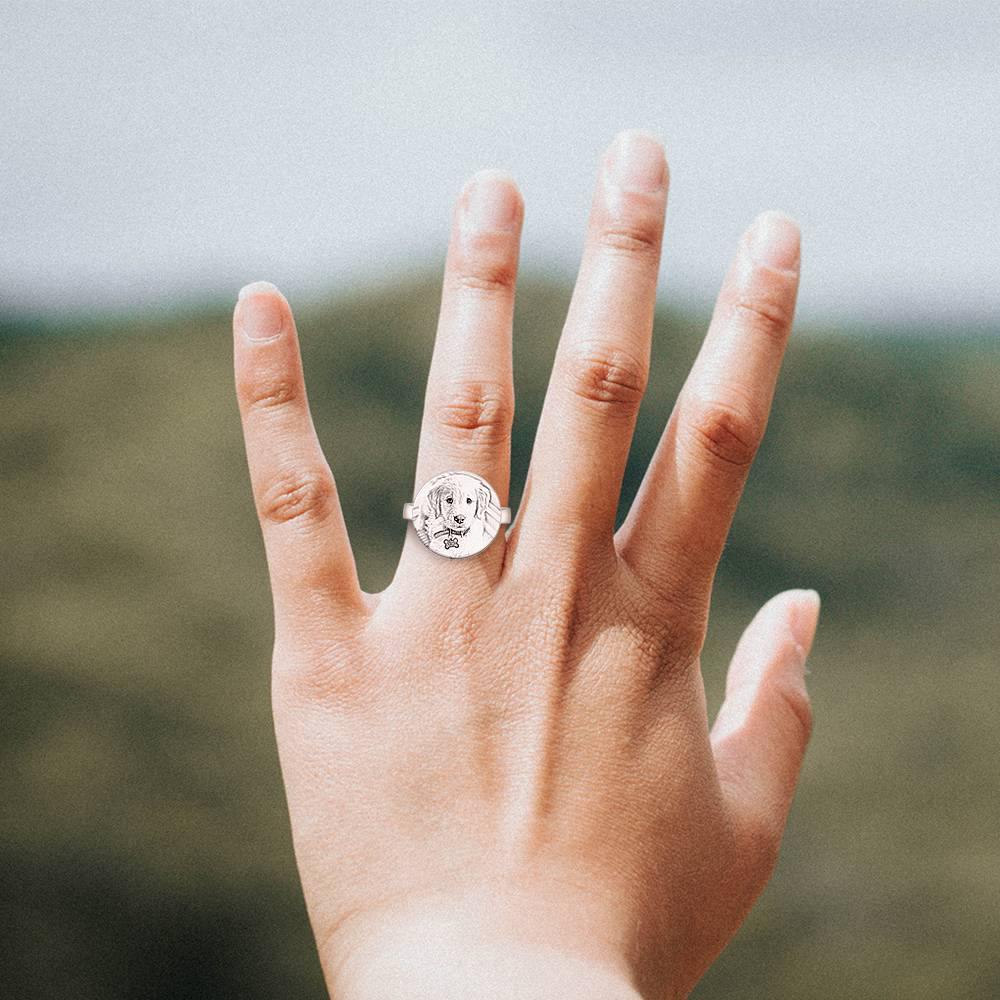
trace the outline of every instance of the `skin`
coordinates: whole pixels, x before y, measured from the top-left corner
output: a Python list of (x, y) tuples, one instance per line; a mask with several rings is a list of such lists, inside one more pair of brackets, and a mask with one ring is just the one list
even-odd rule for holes
[[(622, 477), (647, 374), (668, 180), (662, 145), (646, 132), (620, 132), (601, 160), (579, 274), (552, 370), (522, 502), (508, 533), (474, 558), (446, 560), (427, 550), (410, 528), (392, 584), (379, 595), (361, 592), (335, 484), (310, 418), (293, 315), (281, 292), (264, 281), (243, 288), (234, 313), (235, 377), (253, 492), (265, 543), (274, 604), (273, 713), (297, 861), (327, 983), (333, 997), (667, 998), (685, 996), (731, 937), (772, 873), (812, 721), (803, 675), (820, 608), (815, 591), (789, 590), (769, 600), (743, 633), (730, 666), (724, 705), (710, 728), (700, 667), (713, 579), (733, 514), (764, 429), (793, 317), (799, 270), (799, 228), (779, 212), (759, 216), (739, 244), (704, 340), (625, 523), (613, 530)], [(456, 201), (413, 490), (441, 471), (462, 468), (485, 477), (507, 503), (512, 413), (512, 314), (524, 202), (509, 175), (489, 169), (473, 176)]]

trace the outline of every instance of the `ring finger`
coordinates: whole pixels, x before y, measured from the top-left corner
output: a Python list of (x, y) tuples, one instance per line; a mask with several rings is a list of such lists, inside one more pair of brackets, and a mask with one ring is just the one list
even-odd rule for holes
[[(455, 205), (445, 271), (439, 320), (428, 380), (416, 467), (414, 491), (441, 472), (460, 470), (477, 474), (494, 486), (502, 504), (507, 504), (510, 470), (510, 442), (514, 403), (512, 364), (512, 326), (523, 204), (514, 180), (500, 170), (482, 170), (469, 179)], [(463, 560), (444, 560), (427, 550), (413, 531), (408, 531), (402, 560), (434, 560), (436, 572), (457, 572)], [(495, 579), (504, 551), (500, 538), (474, 560)]]

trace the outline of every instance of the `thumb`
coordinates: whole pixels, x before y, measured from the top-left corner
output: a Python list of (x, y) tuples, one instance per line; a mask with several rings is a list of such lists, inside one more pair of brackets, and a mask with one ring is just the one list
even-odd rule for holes
[(738, 824), (776, 856), (812, 726), (812, 713), (804, 679), (805, 661), (812, 644), (820, 610), (820, 598), (815, 590), (792, 590), (776, 595), (762, 607), (740, 638), (728, 672), (725, 698), (710, 735), (720, 781)]

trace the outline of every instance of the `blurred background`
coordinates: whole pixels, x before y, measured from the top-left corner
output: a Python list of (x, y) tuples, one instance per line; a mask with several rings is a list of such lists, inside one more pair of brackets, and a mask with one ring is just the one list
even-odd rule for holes
[(694, 993), (698, 997), (1000, 997), (998, 726), (1000, 402), (998, 11), (992, 2), (598, 4), (283, 3), (1, 3), (0, 266), (0, 994), (12, 998), (322, 998), (325, 994), (295, 870), (269, 712), (271, 605), (232, 385), (230, 316), (240, 285), (259, 278), (277, 282), (295, 307), (314, 419), (338, 480), (364, 587), (378, 590), (390, 580), (405, 530), (398, 507), (410, 496), (424, 379), (430, 355), (451, 203), (469, 173), (486, 165), (510, 169), (525, 194), (526, 216), (515, 328), (516, 417), (512, 506), (518, 501), (547, 373), (570, 294), (599, 154), (620, 127), (648, 127), (664, 140), (673, 173), (652, 372), (622, 500), (626, 510), (704, 332), (713, 296), (740, 232), (760, 209), (783, 208), (801, 221), (804, 245), (801, 302), (771, 421), (719, 570), (703, 667), (713, 713), (736, 639), (762, 601), (786, 587), (816, 587), (824, 603), (810, 670), (817, 725), (776, 875), (742, 930)]

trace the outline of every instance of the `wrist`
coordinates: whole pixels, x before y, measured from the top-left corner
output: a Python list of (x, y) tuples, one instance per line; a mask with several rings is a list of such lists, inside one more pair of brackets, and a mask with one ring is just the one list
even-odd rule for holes
[(402, 937), (382, 939), (375, 949), (355, 955), (356, 959), (340, 978), (344, 985), (330, 987), (333, 1000), (486, 1000), (634, 1000), (642, 999), (620, 972), (549, 948), (528, 948), (522, 944), (499, 941), (461, 941), (439, 939), (437, 926), (418, 926)]
[(424, 900), (351, 923), (348, 936), (340, 935), (336, 951), (321, 956), (333, 1000), (468, 1000), (561, 1000), (641, 1000), (622, 954), (601, 935), (588, 933), (585, 918), (577, 922), (579, 915), (561, 906), (556, 914), (534, 905), (526, 910), (488, 893), (455, 900)]

